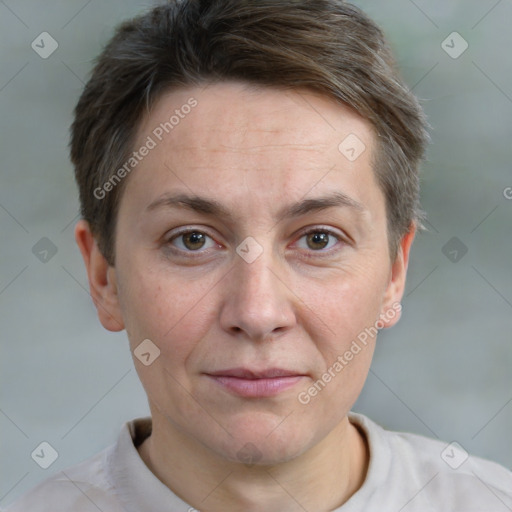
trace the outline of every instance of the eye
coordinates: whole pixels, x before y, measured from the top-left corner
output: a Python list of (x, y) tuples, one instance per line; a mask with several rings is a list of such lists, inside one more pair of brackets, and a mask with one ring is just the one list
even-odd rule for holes
[[(204, 252), (204, 250), (217, 245), (213, 239), (208, 235), (200, 230), (190, 229), (189, 230), (183, 231), (174, 235), (167, 240), (167, 244), (177, 248), (183, 252)], [(210, 241), (210, 246), (208, 246), (208, 238)]]
[[(220, 247), (213, 238), (203, 231), (196, 229), (186, 229), (171, 236), (165, 241), (166, 245), (171, 247), (174, 252), (179, 253), (186, 253), (190, 254), (194, 253), (201, 254), (206, 252), (211, 248)], [(330, 229), (317, 227), (302, 233), (298, 243), (298, 248), (319, 253), (325, 253), (329, 254), (333, 251), (331, 249), (340, 243), (345, 244), (344, 238), (339, 234)]]
[(330, 229), (322, 228), (315, 228), (303, 233), (300, 239), (301, 240), (305, 239), (305, 246), (299, 247), (307, 250), (311, 250), (315, 252), (331, 252), (330, 249), (335, 246), (337, 242), (344, 242), (343, 237)]

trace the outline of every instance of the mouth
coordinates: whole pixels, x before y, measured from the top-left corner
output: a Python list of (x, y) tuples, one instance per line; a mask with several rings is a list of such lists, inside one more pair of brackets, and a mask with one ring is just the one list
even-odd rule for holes
[(262, 370), (257, 370), (242, 368), (233, 368), (205, 374), (211, 379), (226, 390), (240, 396), (250, 398), (261, 398), (274, 396), (296, 385), (298, 382), (308, 376), (299, 372), (277, 368), (273, 368)]

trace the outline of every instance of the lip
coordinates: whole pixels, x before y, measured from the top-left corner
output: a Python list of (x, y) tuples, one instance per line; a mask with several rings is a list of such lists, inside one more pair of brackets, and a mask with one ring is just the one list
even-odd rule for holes
[(242, 397), (259, 398), (274, 396), (296, 385), (305, 375), (295, 371), (288, 370), (277, 368), (273, 368), (262, 370), (257, 370), (241, 368), (234, 368), (205, 374), (222, 387)]

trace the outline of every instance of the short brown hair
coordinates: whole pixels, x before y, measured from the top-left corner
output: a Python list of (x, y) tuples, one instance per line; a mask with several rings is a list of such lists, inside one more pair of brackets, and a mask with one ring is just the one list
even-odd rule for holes
[(244, 81), (255, 85), (293, 89), (307, 88), (350, 106), (371, 123), (377, 136), (377, 150), (374, 155), (374, 171), (386, 199), (389, 246), (393, 260), (401, 238), (415, 221), (420, 227), (422, 214), (419, 205), (419, 164), (423, 158), (428, 138), (425, 116), (416, 98), (400, 79), (391, 51), (380, 28), (358, 8), (341, 0), (172, 0), (118, 26), (113, 37), (100, 55), (76, 107), (71, 139), (71, 156), (79, 189), (82, 217), (87, 220), (104, 256), (113, 265), (115, 260), (114, 243), (117, 210), (126, 179), (113, 188), (105, 198), (99, 200), (94, 192), (111, 178), (129, 156), (143, 113), (164, 93), (177, 88), (231, 80)]

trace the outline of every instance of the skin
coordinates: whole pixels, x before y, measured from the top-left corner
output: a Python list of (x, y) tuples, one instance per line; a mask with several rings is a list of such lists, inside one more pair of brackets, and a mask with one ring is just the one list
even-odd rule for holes
[[(306, 405), (298, 401), (299, 392), (307, 391), (350, 347), (357, 335), (380, 319), (385, 328), (395, 325), (401, 314), (387, 314), (402, 298), (415, 225), (402, 239), (395, 262), (389, 256), (384, 195), (376, 182), (371, 163), (375, 142), (371, 125), (348, 107), (312, 92), (250, 87), (244, 83), (230, 82), (165, 93), (141, 122), (136, 147), (141, 146), (154, 129), (192, 96), (199, 104), (156, 146), (130, 174), (121, 200), (116, 230), (115, 266), (108, 265), (85, 221), (79, 221), (74, 232), (87, 269), (91, 292), (102, 326), (111, 331), (127, 330), (132, 352), (146, 338), (160, 349), (160, 356), (147, 367), (134, 356), (134, 363), (149, 400), (153, 422), (153, 433), (138, 449), (147, 466), (180, 497), (201, 511), (328, 511), (340, 506), (362, 486), (370, 458), (365, 437), (346, 418), (365, 382), (375, 346), (375, 337)], [(235, 367), (292, 369), (304, 375), (294, 386), (273, 397), (251, 398), (234, 395), (205, 373)], [(230, 220), (180, 207), (146, 208), (165, 194), (178, 191), (217, 200), (234, 215)], [(277, 217), (282, 207), (307, 199), (325, 195), (337, 190), (363, 206), (361, 211), (348, 206), (331, 207), (292, 218)], [(349, 134), (356, 134), (367, 149), (352, 163), (337, 148)], [(249, 264), (235, 250), (248, 237), (254, 237), (263, 252)], [(184, 226), (208, 235), (203, 242), (173, 235)], [(304, 235), (304, 230), (323, 233), (330, 228), (327, 246)], [(259, 459), (244, 465), (239, 454), (243, 448)]]

